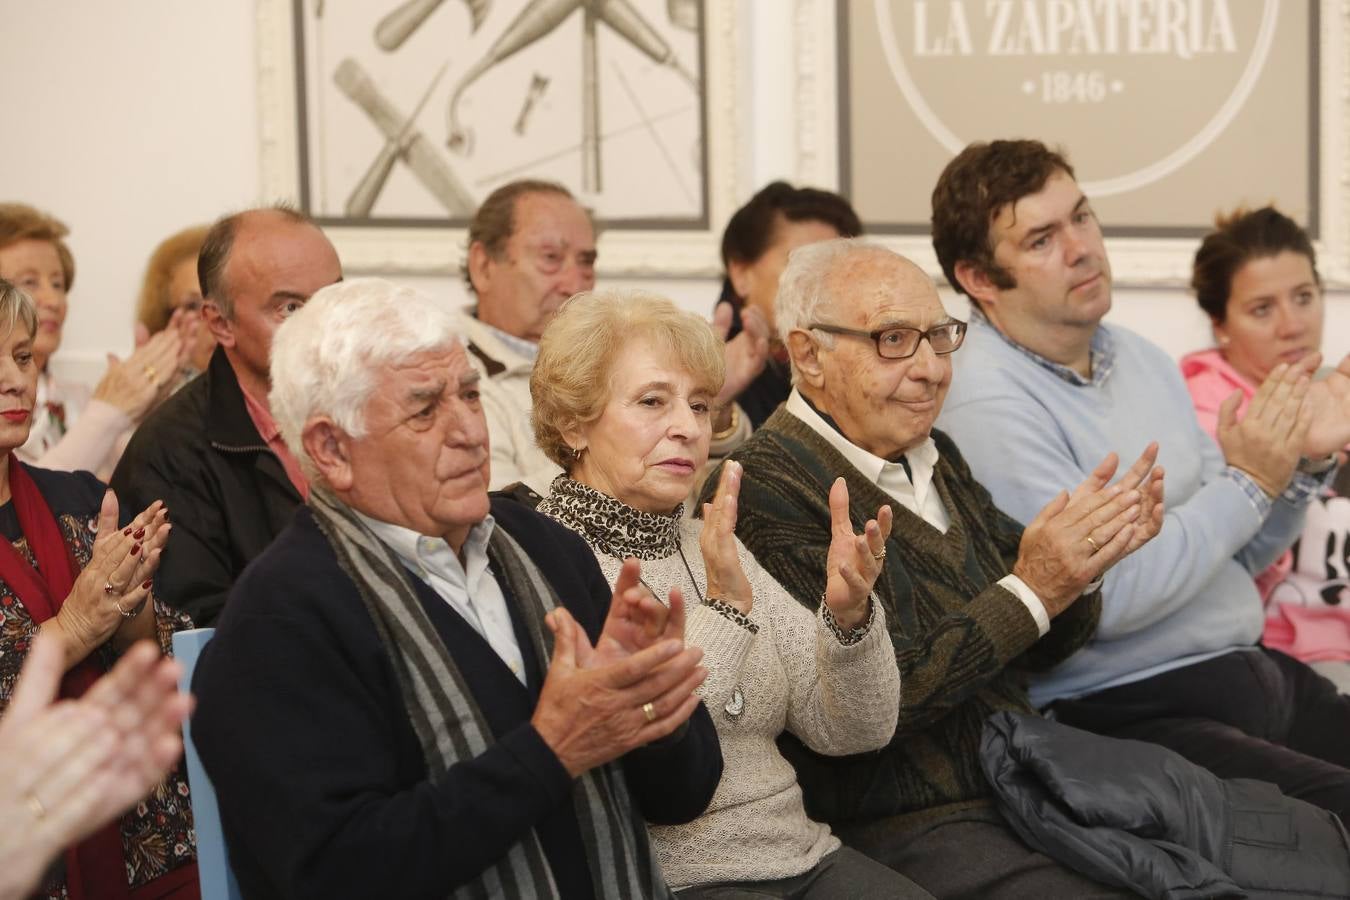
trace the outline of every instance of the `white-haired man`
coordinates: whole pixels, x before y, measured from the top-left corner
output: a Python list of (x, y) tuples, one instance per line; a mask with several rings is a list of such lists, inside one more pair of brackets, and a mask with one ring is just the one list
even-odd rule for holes
[(682, 606), (675, 595), (669, 610), (639, 588), (636, 563), (625, 568), (612, 595), (581, 539), (520, 504), (487, 496), (489, 442), (478, 395), (478, 377), (456, 335), (454, 318), (423, 296), (378, 280), (360, 280), (322, 290), (275, 335), (270, 402), (283, 435), (312, 479), (309, 502), (237, 583), (193, 682), (200, 704), (193, 733), (219, 796), (234, 869), (248, 897), (442, 897), (455, 893), (516, 897), (669, 897), (649, 848), (643, 820), (683, 823), (702, 812), (720, 779), (721, 757), (710, 719), (693, 692), (705, 675), (697, 648), (684, 648)]
[(795, 386), (788, 399), (732, 457), (744, 465), (736, 532), (766, 570), (809, 609), (818, 607), (831, 542), (830, 487), (842, 477), (856, 511), (891, 505), (896, 518), (873, 594), (883, 605), (903, 684), (896, 738), (878, 753), (838, 759), (820, 756), (786, 735), (781, 744), (798, 771), (809, 815), (829, 822), (845, 842), (908, 876), (938, 897), (1120, 896), (1027, 847), (998, 813), (978, 758), (984, 721), (995, 711), (1033, 712), (1024, 684), (1026, 670), (1051, 667), (1089, 640), (1100, 611), (1099, 579), (1109, 566), (1150, 539), (1161, 521), (1161, 480), (1150, 473), (1151, 453), (1144, 453), (1117, 487), (1107, 487), (1117, 462), (1110, 456), (1077, 488), (1054, 499), (1026, 529), (996, 509), (950, 439), (933, 428), (952, 377), (951, 355), (962, 343), (965, 326), (945, 312), (931, 279), (905, 258), (857, 239), (820, 242), (792, 252), (776, 297), (776, 324), (790, 353)]

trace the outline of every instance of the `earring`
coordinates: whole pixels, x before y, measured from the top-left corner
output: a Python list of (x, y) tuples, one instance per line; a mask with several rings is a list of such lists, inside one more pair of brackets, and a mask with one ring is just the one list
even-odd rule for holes
[(579, 461), (581, 457), (583, 452), (583, 448), (579, 447), (571, 448), (574, 460)]

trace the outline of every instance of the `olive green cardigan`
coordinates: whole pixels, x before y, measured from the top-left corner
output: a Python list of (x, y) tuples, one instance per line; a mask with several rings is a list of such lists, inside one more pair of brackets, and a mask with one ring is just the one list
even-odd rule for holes
[[(814, 754), (788, 735), (781, 739), (783, 750), (797, 769), (810, 816), (833, 823), (851, 823), (904, 814), (938, 814), (958, 807), (989, 802), (990, 793), (977, 759), (984, 719), (999, 709), (1031, 713), (1024, 671), (1051, 668), (1087, 643), (1100, 615), (1100, 592), (1083, 597), (1053, 621), (1049, 634), (1039, 639), (1035, 621), (1017, 596), (995, 583), (1010, 572), (1017, 555), (1023, 526), (998, 510), (945, 433), (932, 432), (940, 455), (933, 479), (951, 520), (944, 535), (881, 491), (808, 426), (780, 407), (733, 457), (744, 465), (736, 533), (765, 569), (799, 601), (814, 611), (822, 598), (830, 533), (828, 491), (834, 479), (842, 474), (849, 488), (851, 518), (858, 532), (883, 504), (892, 504), (895, 519), (884, 568), (873, 591), (883, 604), (901, 676), (900, 716), (894, 740), (879, 752), (832, 759)], [(708, 479), (705, 495), (718, 484), (715, 476)]]

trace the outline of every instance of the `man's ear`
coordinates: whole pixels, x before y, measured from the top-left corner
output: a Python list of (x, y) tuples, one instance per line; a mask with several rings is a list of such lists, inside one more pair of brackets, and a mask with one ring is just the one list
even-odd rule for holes
[(824, 375), (819, 356), (819, 345), (808, 331), (801, 329), (793, 329), (787, 336), (786, 346), (791, 358), (794, 370), (797, 374), (800, 381), (815, 388), (822, 388), (824, 381)]
[(467, 261), (469, 276), (474, 288), (475, 293), (480, 296), (489, 291), (492, 273), (493, 261), (485, 245), (480, 241), (474, 241), (469, 245)]
[(228, 348), (234, 347), (236, 342), (231, 323), (222, 313), (215, 300), (205, 299), (201, 308), (201, 313), (204, 325), (211, 333), (219, 344)]
[(307, 454), (325, 483), (336, 492), (345, 492), (351, 489), (354, 479), (350, 457), (350, 437), (328, 417), (316, 417), (306, 423), (302, 432), (302, 443)]
[(985, 270), (971, 262), (963, 260), (956, 263), (954, 273), (959, 285), (971, 299), (986, 309), (997, 304), (1000, 290), (993, 282)]

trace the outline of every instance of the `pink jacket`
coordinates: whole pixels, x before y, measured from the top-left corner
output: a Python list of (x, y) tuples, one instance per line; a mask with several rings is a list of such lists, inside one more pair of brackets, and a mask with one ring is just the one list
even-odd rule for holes
[[(1255, 578), (1257, 586), (1267, 603), (1263, 644), (1306, 661), (1350, 659), (1350, 587), (1346, 587), (1346, 527), (1350, 525), (1350, 498), (1328, 498), (1311, 504), (1308, 522), (1298, 544)], [(1225, 361), (1217, 349), (1192, 352), (1179, 363), (1203, 429), (1212, 436), (1216, 436), (1219, 405), (1234, 391), (1241, 390), (1243, 397), (1238, 409), (1239, 418), (1244, 414), (1256, 389)]]

